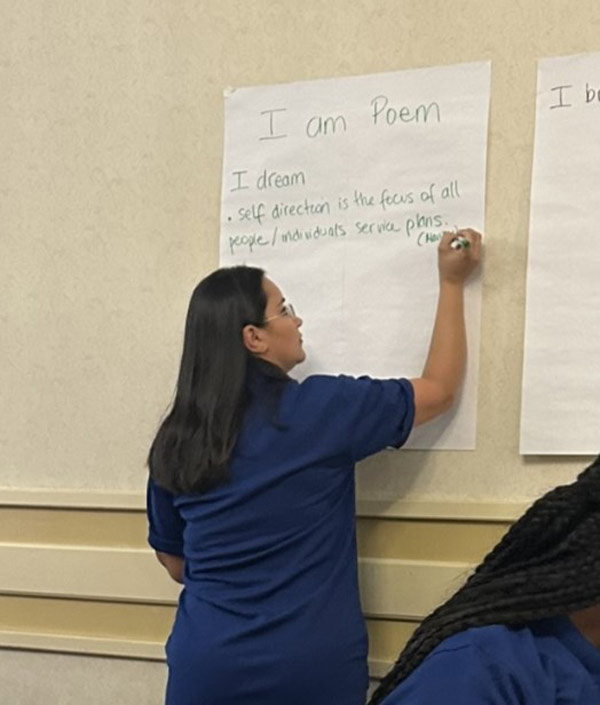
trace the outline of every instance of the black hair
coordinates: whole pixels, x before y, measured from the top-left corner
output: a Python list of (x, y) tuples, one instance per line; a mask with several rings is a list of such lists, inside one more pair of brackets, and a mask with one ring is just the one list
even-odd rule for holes
[(424, 660), (427, 655), (446, 638), (470, 628), (496, 624), (518, 627), (534, 620), (562, 615), (600, 603), (600, 455), (573, 483), (555, 488), (534, 503), (484, 559), (464, 585), (445, 603), (432, 612), (420, 625), (409, 640), (392, 669), (383, 679), (368, 704), (378, 704)]
[(192, 294), (187, 314), (182, 355), (175, 396), (171, 409), (161, 424), (149, 452), (148, 464), (152, 478), (158, 484), (174, 493), (202, 493), (229, 480), (228, 461), (237, 438), (249, 399), (247, 377), (251, 355), (243, 343), (242, 330), (245, 325), (263, 326), (266, 303), (266, 296), (263, 289), (264, 270), (255, 267), (237, 266), (217, 270), (201, 281)]

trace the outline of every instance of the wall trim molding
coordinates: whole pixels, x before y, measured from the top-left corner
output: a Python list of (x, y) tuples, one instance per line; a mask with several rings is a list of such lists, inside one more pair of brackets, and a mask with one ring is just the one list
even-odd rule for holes
[[(0, 594), (8, 595), (147, 604), (175, 605), (181, 588), (169, 578), (166, 572), (158, 563), (151, 549), (0, 543), (0, 564), (12, 567), (2, 579)], [(359, 577), (363, 610), (366, 617), (399, 620), (420, 620), (439, 604), (464, 581), (473, 566), (465, 562), (455, 562), (370, 558), (359, 558)]]
[(158, 563), (153, 551), (149, 548), (140, 549), (107, 547), (53, 545), (18, 543), (0, 543), (0, 563), (12, 567), (3, 578), (0, 590), (1, 594), (12, 595), (106, 601), (169, 604), (176, 604), (180, 587), (169, 578), (166, 572)]
[(118, 510), (133, 511), (145, 511), (145, 495), (141, 493), (74, 489), (24, 488), (16, 488), (0, 487), (0, 507), (52, 508), (65, 509)]
[(366, 618), (409, 621), (420, 621), (445, 600), (464, 583), (474, 566), (465, 562), (449, 562), (397, 559), (359, 558), (358, 567), (362, 609)]
[(464, 502), (441, 500), (429, 501), (405, 499), (389, 500), (359, 499), (357, 501), (357, 515), (366, 518), (395, 519), (399, 518), (414, 519), (430, 519), (481, 522), (511, 522), (520, 517), (532, 502), (495, 503), (491, 502)]
[[(382, 499), (359, 499), (357, 501), (357, 513), (358, 517), (455, 520), (466, 520), (479, 522), (502, 521), (511, 522), (518, 518), (532, 502), (464, 502), (440, 500), (428, 501), (405, 499), (386, 500)], [(143, 493), (90, 490), (79, 489), (15, 488), (0, 487), (0, 507), (78, 509), (124, 511), (145, 511), (145, 497)]]
[(19, 650), (31, 650), (84, 655), (117, 657), (141, 660), (165, 661), (164, 644), (159, 642), (127, 640), (32, 632), (8, 631), (0, 630), (0, 648)]
[(391, 668), (394, 663), (391, 661), (387, 661), (380, 659), (368, 659), (369, 671), (369, 676), (371, 679), (375, 679), (379, 680), (384, 677)]

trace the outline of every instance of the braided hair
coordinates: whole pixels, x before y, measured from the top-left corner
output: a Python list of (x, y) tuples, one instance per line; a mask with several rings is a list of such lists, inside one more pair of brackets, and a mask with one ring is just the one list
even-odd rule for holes
[(470, 628), (498, 624), (517, 627), (534, 620), (562, 615), (600, 603), (600, 455), (572, 484), (557, 487), (536, 501), (483, 560), (463, 586), (445, 603), (432, 612), (415, 631), (393, 667), (374, 692), (369, 705), (378, 704), (424, 660), (427, 655), (446, 638)]

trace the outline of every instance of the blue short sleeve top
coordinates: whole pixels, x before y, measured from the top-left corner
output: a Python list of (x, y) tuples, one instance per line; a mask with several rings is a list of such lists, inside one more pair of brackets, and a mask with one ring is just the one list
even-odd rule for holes
[(600, 651), (584, 638), (566, 616), (533, 622), (519, 629), (496, 625), (470, 629), (446, 639), (389, 695), (382, 701), (383, 705), (512, 705), (598, 705), (600, 701)]

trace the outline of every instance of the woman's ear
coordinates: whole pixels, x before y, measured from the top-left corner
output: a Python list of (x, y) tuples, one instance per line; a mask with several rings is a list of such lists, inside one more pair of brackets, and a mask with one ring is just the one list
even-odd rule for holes
[(251, 354), (258, 355), (264, 354), (267, 351), (268, 347), (265, 337), (265, 330), (259, 327), (249, 324), (243, 327), (242, 332), (243, 341), (245, 346)]

